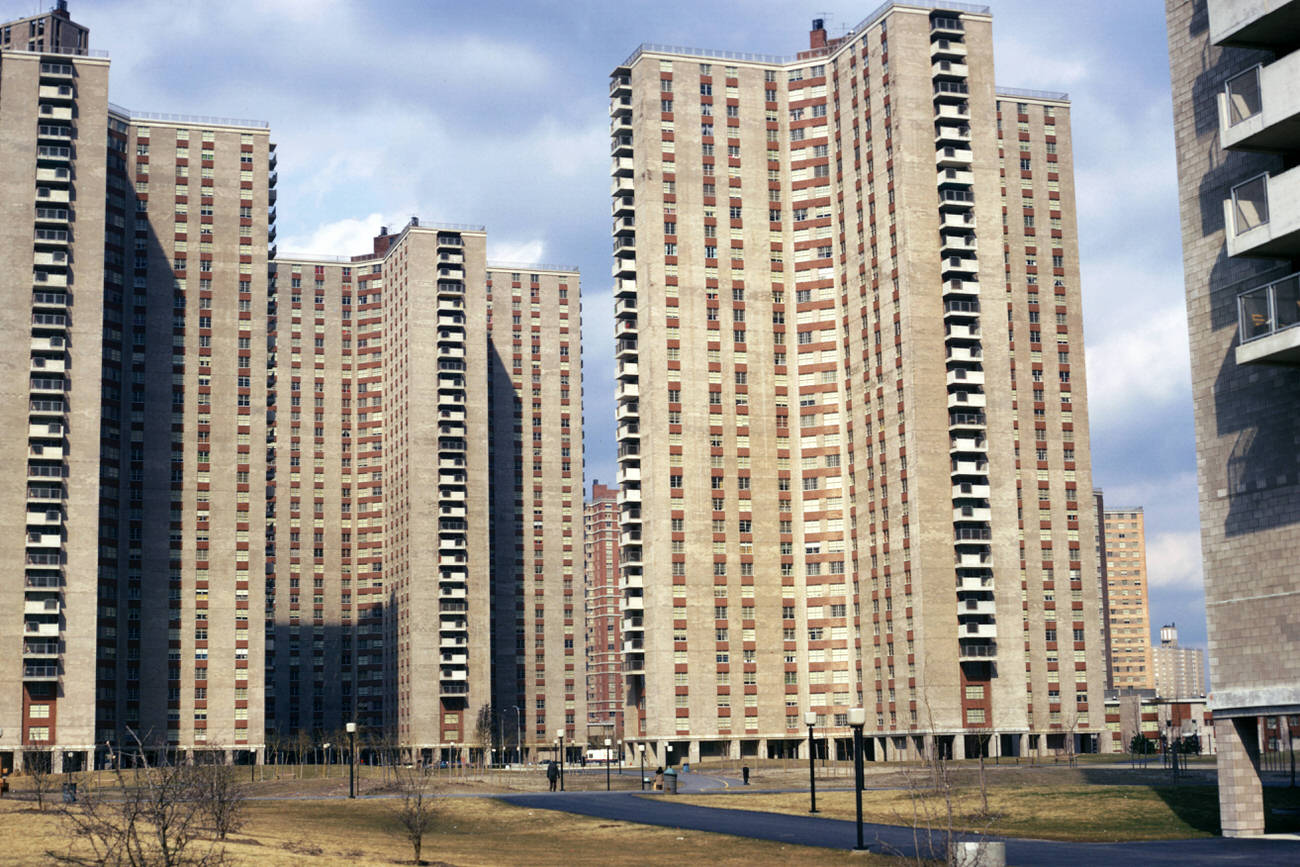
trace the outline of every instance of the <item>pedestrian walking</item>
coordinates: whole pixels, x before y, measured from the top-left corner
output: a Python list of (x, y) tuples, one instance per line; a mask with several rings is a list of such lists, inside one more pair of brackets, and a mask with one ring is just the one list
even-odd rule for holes
[(548, 762), (546, 772), (546, 776), (549, 782), (549, 790), (554, 793), (557, 789), (557, 785), (559, 777), (559, 771), (558, 766), (554, 760)]
[(664, 787), (664, 769), (661, 767), (657, 767), (655, 774), (654, 783), (653, 787), (655, 791), (663, 791)]
[(743, 785), (747, 786), (749, 785), (750, 771), (750, 767), (746, 765), (741, 767), (742, 773)]

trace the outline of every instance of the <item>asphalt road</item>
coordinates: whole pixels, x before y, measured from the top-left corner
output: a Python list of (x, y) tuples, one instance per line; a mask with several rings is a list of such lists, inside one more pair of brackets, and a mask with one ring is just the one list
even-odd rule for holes
[[(500, 800), (522, 807), (569, 812), (592, 817), (682, 829), (711, 832), (791, 844), (850, 849), (857, 843), (854, 822), (816, 817), (695, 806), (674, 801), (671, 796), (600, 792), (596, 793), (534, 793), (503, 796)], [(1059, 864), (1104, 864), (1108, 867), (1147, 867), (1153, 865), (1225, 864), (1258, 865), (1300, 865), (1300, 842), (1292, 839), (1217, 838), (1123, 843), (1072, 843), (991, 837), (1006, 843), (1006, 863), (1018, 865)], [(874, 852), (914, 857), (918, 847), (911, 828), (866, 823), (863, 836), (868, 849)], [(943, 842), (936, 834), (933, 851), (923, 839), (920, 844), (922, 855), (942, 857)], [(976, 839), (965, 834), (958, 839)]]

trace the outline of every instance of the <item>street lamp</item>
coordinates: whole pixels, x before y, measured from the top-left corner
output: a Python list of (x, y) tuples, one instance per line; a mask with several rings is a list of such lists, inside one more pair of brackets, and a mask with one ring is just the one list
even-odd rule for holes
[(623, 746), (623, 740), (619, 738), (618, 743), (619, 773), (622, 776), (622, 767), (624, 759)]
[(816, 723), (817, 716), (815, 712), (809, 711), (804, 714), (804, 721), (808, 728), (808, 749), (810, 784), (810, 814), (819, 812), (816, 806), (814, 741), (814, 727)]
[(323, 743), (324, 757), (324, 762), (325, 764), (323, 777), (328, 778), (329, 767), (330, 763), (330, 752), (331, 743), (328, 742)]
[(356, 722), (347, 722), (345, 728), (349, 738), (349, 798), (355, 799), (355, 746)]
[(559, 746), (560, 766), (559, 764), (560, 782), (560, 790), (565, 792), (564, 769), (564, 742), (565, 730), (561, 728), (556, 730), (556, 739)]
[(848, 712), (848, 721), (854, 732), (854, 757), (857, 830), (857, 843), (854, 850), (861, 851), (866, 849), (863, 838), (862, 797), (862, 792), (864, 784), (863, 751), (863, 729), (866, 719), (866, 708), (851, 708)]
[(611, 786), (610, 779), (610, 770), (611, 758), (610, 754), (611, 740), (610, 738), (604, 738), (605, 752), (605, 757), (607, 784), (607, 791), (610, 791)]
[(644, 763), (645, 743), (638, 743), (637, 747), (640, 757), (641, 790), (644, 791), (645, 787), (645, 768)]

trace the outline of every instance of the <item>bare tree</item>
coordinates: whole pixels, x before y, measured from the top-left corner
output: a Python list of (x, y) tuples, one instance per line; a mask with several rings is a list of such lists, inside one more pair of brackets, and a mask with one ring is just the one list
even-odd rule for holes
[(492, 705), (487, 703), (481, 705), (477, 714), (475, 726), (475, 734), (482, 753), (481, 762), (486, 765), (491, 754), (491, 745), (493, 741), (494, 715)]
[[(218, 760), (212, 760), (198, 766), (196, 774), (197, 795), (202, 805), (203, 811), (220, 840), (225, 840), (230, 833), (237, 832), (246, 821), (245, 811), (249, 786), (235, 767)], [(220, 753), (211, 755), (213, 759), (220, 759)]]
[(55, 780), (52, 771), (51, 757), (49, 752), (44, 750), (28, 750), (23, 752), (23, 772), (28, 778), (39, 811), (45, 811), (47, 799), (53, 790)]
[(433, 776), (430, 768), (417, 761), (410, 767), (394, 767), (399, 799), (392, 811), (403, 834), (413, 847), (414, 863), (418, 865), (425, 863), (421, 860), (423, 838), (434, 826), (437, 818), (433, 793)]
[(88, 794), (75, 804), (65, 804), (61, 815), (70, 833), (63, 835), (71, 841), (67, 852), (47, 852), (57, 862), (82, 865), (117, 865), (130, 867), (221, 864), (226, 852), (215, 840), (205, 845), (199, 841), (199, 832), (207, 812), (201, 777), (207, 768), (182, 762), (169, 762), (164, 751), (153, 765), (138, 737), (132, 735), (137, 747), (137, 763), (132, 775), (123, 770), (121, 756), (115, 757), (112, 785)]

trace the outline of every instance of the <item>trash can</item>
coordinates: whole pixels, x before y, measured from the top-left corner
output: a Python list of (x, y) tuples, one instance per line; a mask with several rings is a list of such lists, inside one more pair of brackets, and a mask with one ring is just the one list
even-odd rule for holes
[(669, 768), (664, 771), (664, 794), (676, 794), (678, 790), (678, 776), (676, 770)]
[(75, 782), (63, 783), (62, 790), (62, 799), (63, 803), (68, 804), (76, 803), (77, 793), (77, 785)]

